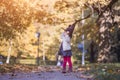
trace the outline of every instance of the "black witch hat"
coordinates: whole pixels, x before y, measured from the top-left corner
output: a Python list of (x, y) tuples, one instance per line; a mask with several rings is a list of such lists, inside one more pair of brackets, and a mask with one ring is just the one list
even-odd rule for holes
[(74, 23), (73, 24), (68, 26), (69, 27), (65, 29), (65, 31), (69, 31), (69, 35), (71, 39), (72, 37), (72, 36), (75, 26), (76, 22)]

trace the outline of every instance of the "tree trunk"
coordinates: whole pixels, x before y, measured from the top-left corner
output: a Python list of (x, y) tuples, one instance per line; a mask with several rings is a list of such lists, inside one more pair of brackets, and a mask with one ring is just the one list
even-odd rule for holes
[(12, 50), (12, 40), (10, 38), (9, 45), (8, 54), (6, 62), (8, 65), (10, 61), (10, 57)]
[[(113, 6), (113, 3), (112, 5), (108, 5), (110, 6), (106, 9), (105, 10), (100, 17), (98, 21), (100, 28), (99, 32), (100, 36), (99, 41), (99, 49), (98, 58), (98, 62), (104, 62), (104, 63), (108, 62), (112, 62), (116, 61), (117, 57), (119, 54), (115, 54), (118, 53), (115, 48), (118, 48), (118, 52), (120, 49), (114, 44), (116, 44), (116, 40), (115, 36), (116, 36), (115, 34), (116, 30), (115, 32), (115, 27), (120, 27), (120, 24), (117, 23), (119, 23), (120, 23), (119, 19), (120, 19), (119, 10), (120, 12), (120, 6), (118, 5), (120, 2), (120, 1)], [(116, 26), (114, 25), (116, 22), (118, 25)], [(117, 43), (119, 42), (118, 40)], [(114, 45), (114, 50), (113, 48)]]

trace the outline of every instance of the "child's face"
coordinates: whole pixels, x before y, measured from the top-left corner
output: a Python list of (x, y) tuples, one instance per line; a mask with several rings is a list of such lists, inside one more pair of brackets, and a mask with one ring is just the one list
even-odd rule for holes
[(69, 31), (66, 31), (67, 34), (69, 34)]

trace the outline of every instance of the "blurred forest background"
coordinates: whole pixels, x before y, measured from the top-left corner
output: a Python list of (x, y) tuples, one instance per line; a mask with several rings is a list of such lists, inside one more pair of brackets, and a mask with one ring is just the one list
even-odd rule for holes
[[(63, 29), (67, 28), (69, 24), (73, 24), (76, 20), (78, 20), (73, 35), (71, 43), (72, 45), (73, 58), (72, 58), (75, 63), (81, 63), (81, 59), (82, 53), (78, 48), (78, 44), (82, 42), (82, 36), (84, 33), (85, 48), (87, 52), (85, 56), (86, 63), (91, 61), (92, 62), (120, 62), (120, 38), (119, 40), (120, 32), (120, 0), (0, 0), (0, 55), (4, 57), (6, 59), (9, 55), (10, 57), (10, 61), (13, 62), (17, 62), (17, 60), (22, 59), (36, 59), (39, 50), (39, 53), (40, 61), (54, 61), (56, 60), (56, 56), (55, 56), (59, 48), (60, 42), (60, 35), (63, 31)], [(39, 41), (35, 34), (40, 31), (40, 34)], [(91, 59), (91, 53), (94, 57), (93, 61), (89, 60)], [(94, 42), (94, 46), (91, 46), (92, 42)]]

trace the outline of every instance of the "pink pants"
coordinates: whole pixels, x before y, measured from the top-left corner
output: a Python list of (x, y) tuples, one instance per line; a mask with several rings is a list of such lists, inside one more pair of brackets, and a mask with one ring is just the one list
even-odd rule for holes
[(71, 56), (64, 56), (63, 59), (63, 69), (66, 69), (66, 65), (68, 61), (69, 67), (69, 69), (73, 69), (72, 68)]

